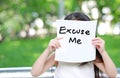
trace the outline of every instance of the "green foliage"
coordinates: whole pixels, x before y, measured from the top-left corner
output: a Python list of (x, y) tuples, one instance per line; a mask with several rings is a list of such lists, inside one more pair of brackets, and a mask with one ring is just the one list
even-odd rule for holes
[(111, 14), (112, 14), (114, 18), (113, 19), (112, 23), (116, 23), (116, 22), (120, 21), (119, 16), (120, 18), (120, 0), (105, 0), (107, 1), (101, 0), (96, 0), (97, 4), (97, 6), (99, 10), (101, 16), (100, 17), (105, 14), (102, 13), (102, 9), (105, 7), (109, 7), (111, 11), (110, 15)]
[[(29, 25), (36, 19), (34, 18), (40, 17), (44, 22), (44, 28), (45, 26), (48, 30), (50, 27), (46, 21), (47, 21), (49, 15), (51, 17), (53, 16), (58, 17), (59, 8), (60, 2), (59, 4), (59, 0), (11, 0), (13, 1), (9, 0), (0, 0), (0, 6), (1, 4), (0, 11), (0, 34), (2, 34), (2, 35), (7, 37), (11, 37), (11, 36), (8, 36), (11, 35), (13, 32), (14, 34), (14, 36), (12, 36), (13, 37), (17, 37), (16, 34), (17, 33), (21, 30), (23, 30), (25, 29), (25, 25)], [(102, 16), (104, 15), (102, 11), (103, 8), (105, 7), (109, 7), (111, 11), (111, 13), (110, 13), (113, 17), (112, 23), (115, 23), (120, 21), (119, 16), (120, 18), (120, 0), (105, 0), (107, 1), (101, 0), (93, 0), (96, 1), (97, 5), (97, 7), (99, 11), (100, 19), (99, 17), (100, 22), (102, 20)], [(63, 0), (64, 2), (65, 8), (64, 6), (65, 14), (66, 14), (70, 12), (79, 11), (81, 11), (81, 7), (83, 2), (86, 1), (90, 1), (88, 0)], [(51, 19), (53, 18), (49, 19), (49, 20), (53, 20)], [(12, 32), (9, 32), (10, 31)]]
[[(11, 36), (10, 35), (14, 33), (14, 35), (12, 37), (18, 37), (16, 36), (16, 32), (17, 34), (20, 30), (24, 30), (26, 24), (30, 25), (35, 19), (35, 18), (39, 18), (38, 17), (42, 19), (44, 21), (48, 20), (47, 19), (47, 15), (50, 14), (56, 16), (57, 16), (58, 12), (58, 2), (53, 0), (11, 0), (13, 1), (9, 0), (0, 0), (0, 6), (1, 4), (0, 11), (0, 34), (4, 35), (8, 35), (5, 37), (11, 37)], [(46, 24), (45, 25), (47, 28)]]
[[(22, 39), (14, 41), (8, 41), (1, 43), (0, 44), (0, 67), (17, 67), (21, 66), (19, 67), (26, 66), (32, 66), (32, 65), (35, 61), (40, 55), (47, 46), (50, 39), (55, 37), (53, 36), (50, 37), (42, 38), (43, 39), (39, 38), (26, 39)], [(119, 54), (120, 50), (120, 46), (119, 46), (120, 44), (119, 39), (120, 41), (120, 36), (108, 36), (104, 35), (106, 36), (99, 36), (102, 38), (106, 41), (106, 49), (108, 53), (112, 59), (115, 63), (117, 67), (120, 67), (120, 61), (119, 61), (120, 59)]]

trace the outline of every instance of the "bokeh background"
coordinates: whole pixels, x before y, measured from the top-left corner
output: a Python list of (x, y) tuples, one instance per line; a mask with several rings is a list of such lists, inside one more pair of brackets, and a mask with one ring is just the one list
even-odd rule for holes
[(77, 12), (81, 11), (88, 15), (92, 20), (98, 20), (98, 24), (97, 35), (104, 39), (106, 42), (106, 49), (108, 53), (118, 68), (120, 67), (120, 0), (0, 0), (0, 68), (7, 67), (24, 67), (29, 66), (31, 67), (35, 60), (39, 57), (42, 52), (46, 47), (50, 39), (54, 38), (56, 35), (56, 28), (55, 21), (58, 19), (63, 19), (65, 15), (66, 15), (72, 12)]

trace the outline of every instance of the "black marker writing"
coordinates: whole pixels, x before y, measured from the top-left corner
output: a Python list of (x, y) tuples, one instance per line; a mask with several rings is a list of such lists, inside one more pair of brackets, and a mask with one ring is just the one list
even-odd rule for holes
[(83, 34), (87, 35), (90, 35), (90, 31), (89, 30), (77, 29), (68, 29), (64, 26), (61, 26), (59, 32), (59, 34), (68, 34), (66, 33), (73, 34), (78, 34), (85, 35)]
[(73, 38), (73, 40), (70, 36), (69, 43), (72, 43), (70, 42), (74, 43), (73, 42), (79, 44), (82, 44), (81, 39), (79, 39)]

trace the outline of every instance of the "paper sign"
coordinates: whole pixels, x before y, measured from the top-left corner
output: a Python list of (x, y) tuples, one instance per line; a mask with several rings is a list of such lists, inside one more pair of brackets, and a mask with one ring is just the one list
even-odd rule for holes
[(55, 53), (55, 59), (56, 61), (71, 62), (75, 63), (78, 62), (84, 62), (91, 61), (95, 59), (96, 53), (95, 46), (92, 45), (92, 39), (96, 38), (95, 37), (97, 22), (96, 20), (92, 21), (80, 21), (64, 20), (58, 20), (56, 21), (57, 29), (57, 37), (62, 37), (64, 38), (60, 40), (60, 42), (61, 48), (57, 49)]

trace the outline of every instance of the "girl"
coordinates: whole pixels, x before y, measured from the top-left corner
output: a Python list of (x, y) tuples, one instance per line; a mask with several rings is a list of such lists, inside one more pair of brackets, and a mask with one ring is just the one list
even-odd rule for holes
[[(115, 66), (113, 62), (107, 53), (104, 46), (105, 43), (104, 40), (98, 37), (97, 37), (93, 39), (92, 42), (93, 45), (96, 46), (96, 59), (93, 61), (82, 63), (71, 63), (56, 61), (54, 60), (55, 56), (55, 53), (54, 52), (57, 48), (62, 47), (59, 42), (60, 39), (63, 39), (61, 38), (55, 38), (51, 40), (50, 41), (48, 46), (41, 55), (36, 61), (33, 66), (31, 72), (32, 75), (36, 77), (40, 75), (50, 68), (51, 66), (56, 65), (55, 76), (54, 78), (99, 78), (102, 76), (99, 76), (100, 71), (101, 71), (107, 75), (109, 77), (115, 78), (117, 74), (117, 71)], [(76, 13), (72, 13), (65, 17), (65, 20), (71, 20), (90, 21), (89, 17), (84, 14), (79, 12), (74, 12)]]

